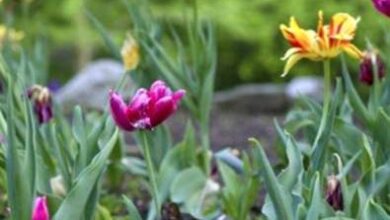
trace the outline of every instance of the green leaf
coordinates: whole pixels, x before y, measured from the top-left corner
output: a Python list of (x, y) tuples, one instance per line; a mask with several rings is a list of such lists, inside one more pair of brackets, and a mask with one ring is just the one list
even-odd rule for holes
[(309, 201), (310, 206), (307, 212), (306, 220), (319, 219), (320, 215), (323, 211), (324, 210), (323, 199), (324, 198), (321, 191), (320, 180), (320, 174), (317, 172), (316, 172), (313, 186), (311, 190), (311, 192), (312, 196), (310, 202)]
[(185, 202), (191, 197), (192, 197), (195, 192), (199, 192), (204, 188), (206, 181), (206, 177), (203, 172), (199, 168), (195, 167), (192, 167), (184, 170), (177, 174), (176, 178), (173, 181), (170, 188), (172, 201), (176, 203), (181, 203)]
[(119, 51), (120, 51), (108, 32), (104, 27), (94, 15), (88, 11), (85, 11), (86, 14), (89, 19), (92, 23), (92, 24), (100, 34), (102, 37), (106, 45), (109, 49), (112, 54), (115, 58), (115, 59), (120, 60), (122, 59)]
[(109, 141), (108, 141), (106, 145), (94, 158), (91, 162), (79, 175), (75, 181), (75, 183), (65, 198), (58, 210), (54, 215), (54, 219), (58, 220), (67, 219), (81, 219), (84, 213), (88, 203), (88, 199), (93, 189), (91, 186), (95, 185), (99, 179), (106, 164), (106, 163), (118, 137), (118, 131), (117, 128)]
[(136, 207), (131, 200), (126, 197), (127, 196), (122, 196), (123, 199), (129, 213), (129, 219), (132, 220), (142, 220), (141, 216), (138, 211)]
[(318, 134), (319, 136), (318, 142), (315, 142), (312, 147), (311, 162), (312, 169), (316, 171), (321, 170), (325, 163), (327, 156), (327, 145), (330, 139), (331, 134), (333, 129), (333, 125), (336, 117), (337, 109), (341, 102), (343, 97), (342, 94), (342, 90), (341, 81), (337, 79), (337, 84), (335, 93), (334, 97), (330, 103), (329, 111), (327, 112), (325, 125), (323, 131), (322, 129), (322, 134)]
[(78, 155), (77, 168), (76, 170), (77, 174), (87, 165), (88, 161), (88, 147), (86, 131), (85, 124), (81, 107), (77, 105), (74, 109), (73, 115), (74, 119), (73, 120), (73, 124), (72, 128), (73, 134), (79, 146), (78, 151)]
[(371, 199), (369, 200), (368, 200), (364, 209), (363, 208), (362, 216), (361, 220), (372, 220), (376, 219), (381, 220), (390, 220), (390, 217), (383, 208), (376, 203)]
[(283, 192), (270, 163), (266, 156), (265, 152), (264, 152), (263, 148), (257, 140), (251, 137), (249, 140), (254, 147), (254, 156), (257, 161), (260, 165), (260, 171), (262, 176), (269, 195), (277, 215), (277, 219), (293, 220), (293, 213), (291, 209), (291, 205), (287, 203), (286, 196)]
[[(6, 162), (7, 184), (8, 199), (11, 210), (11, 219), (30, 219), (33, 199), (33, 192), (30, 190), (34, 189), (34, 182), (29, 182), (34, 180), (34, 174), (32, 173), (27, 177), (29, 181), (26, 181), (25, 172), (23, 171), (33, 172), (33, 170), (28, 171), (23, 169), (23, 158), (21, 158), (18, 151), (21, 147), (17, 140), (15, 118), (16, 120), (15, 109), (15, 101), (13, 98), (13, 87), (9, 86), (6, 95), (7, 95), (6, 116), (7, 124), (8, 128), (6, 150)], [(8, 68), (0, 55), (0, 69), (4, 70)], [(28, 163), (26, 166), (31, 164), (35, 160), (32, 158), (27, 159)], [(15, 83), (11, 75), (9, 75), (9, 84)], [(32, 144), (33, 140), (33, 136), (31, 136), (28, 141)], [(33, 150), (31, 144), (29, 151)], [(31, 122), (30, 118), (29, 122)]]
[(357, 92), (351, 80), (349, 71), (348, 71), (345, 59), (342, 59), (342, 74), (347, 94), (350, 101), (351, 105), (359, 118), (365, 122), (366, 124), (371, 120), (367, 109)]

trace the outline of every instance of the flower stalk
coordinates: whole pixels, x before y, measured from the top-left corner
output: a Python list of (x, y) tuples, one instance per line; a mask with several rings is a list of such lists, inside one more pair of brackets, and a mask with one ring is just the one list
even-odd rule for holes
[(160, 202), (157, 184), (156, 174), (154, 165), (151, 156), (149, 145), (148, 143), (146, 131), (140, 131), (140, 134), (142, 138), (143, 144), (143, 152), (147, 167), (148, 175), (151, 185), (151, 191), (153, 198), (154, 203), (156, 210), (157, 219), (159, 219), (160, 213)]
[[(319, 128), (316, 135), (313, 145), (313, 151), (315, 151), (318, 146), (319, 142), (320, 139), (324, 132), (325, 127), (327, 122), (327, 118), (329, 111), (330, 102), (331, 94), (331, 76), (330, 65), (330, 61), (331, 60), (327, 59), (323, 61), (324, 80), (323, 101), (323, 109)], [(318, 155), (323, 155), (323, 152), (322, 152)], [(315, 167), (316, 170), (319, 167)], [(324, 150), (326, 148), (323, 148), (322, 151)], [(319, 163), (314, 163), (317, 164)]]

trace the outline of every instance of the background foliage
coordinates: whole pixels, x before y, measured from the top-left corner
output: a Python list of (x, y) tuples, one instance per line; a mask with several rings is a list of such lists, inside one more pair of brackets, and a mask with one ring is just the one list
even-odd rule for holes
[[(316, 28), (316, 12), (322, 8), (327, 19), (335, 12), (346, 12), (362, 18), (358, 30), (356, 44), (363, 49), (368, 35), (373, 43), (379, 46), (383, 44), (383, 31), (386, 27), (386, 21), (373, 8), (371, 1), (363, 0), (319, 0), (314, 2), (310, 0), (279, 1), (271, 0), (253, 0), (249, 1), (231, 0), (197, 0), (200, 17), (211, 20), (216, 26), (219, 58), (216, 89), (221, 89), (230, 87), (240, 83), (249, 82), (279, 82), (287, 80), (279, 77), (284, 64), (280, 58), (288, 47), (281, 35), (278, 27), (282, 23), (287, 23), (291, 15), (295, 16), (304, 27), (311, 28)], [(50, 67), (51, 78), (57, 78), (63, 81), (69, 78), (80, 67), (90, 60), (99, 57), (107, 57), (108, 53), (98, 35), (88, 20), (84, 12), (89, 9), (111, 32), (118, 45), (123, 41), (125, 34), (132, 26), (122, 0), (110, 1), (107, 11), (107, 1), (99, 0), (80, 0), (54, 1), (34, 0), (32, 1), (2, 1), (3, 23), (6, 21), (36, 38), (45, 37), (52, 61)], [(185, 23), (183, 16), (185, 9), (192, 5), (192, 1), (172, 0), (151, 1), (154, 15), (161, 20), (171, 23), (178, 27), (183, 27)], [(291, 75), (302, 74), (315, 74), (320, 72), (320, 65), (307, 62), (294, 68)], [(352, 70), (357, 70), (357, 61), (352, 61), (349, 65)], [(34, 37), (30, 37), (23, 43), (28, 44), (34, 41)]]

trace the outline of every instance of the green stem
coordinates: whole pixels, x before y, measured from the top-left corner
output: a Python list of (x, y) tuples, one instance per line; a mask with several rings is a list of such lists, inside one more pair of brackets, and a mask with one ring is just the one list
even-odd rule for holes
[(143, 151), (147, 166), (148, 174), (152, 186), (152, 190), (151, 190), (153, 197), (154, 202), (156, 210), (157, 219), (160, 219), (160, 206), (159, 195), (158, 191), (156, 178), (154, 165), (153, 164), (150, 152), (149, 144), (148, 143), (146, 133), (145, 131), (141, 131), (140, 133), (143, 139), (144, 144), (143, 145)]
[[(379, 98), (380, 94), (381, 85), (380, 84), (378, 68), (378, 64), (376, 59), (376, 55), (373, 53), (371, 56), (371, 62), (373, 67), (374, 83), (373, 88), (374, 86), (374, 98), (375, 106), (374, 111), (378, 111), (379, 110), (380, 102)], [(374, 113), (377, 114), (377, 112)]]
[(319, 128), (313, 145), (313, 149), (315, 149), (318, 144), (320, 138), (325, 128), (327, 116), (329, 111), (330, 100), (331, 96), (331, 78), (330, 65), (330, 61), (325, 59), (323, 69), (324, 67), (324, 85), (323, 110)]

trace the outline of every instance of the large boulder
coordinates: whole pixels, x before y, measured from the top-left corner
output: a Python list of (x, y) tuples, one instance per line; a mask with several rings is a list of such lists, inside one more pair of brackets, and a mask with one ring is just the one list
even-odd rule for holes
[[(71, 110), (76, 104), (85, 107), (83, 108), (102, 110), (108, 105), (106, 105), (108, 98), (108, 93), (110, 89), (114, 89), (117, 83), (121, 80), (122, 76), (125, 72), (122, 64), (118, 61), (107, 59), (102, 59), (90, 63), (78, 73), (64, 86), (54, 95), (54, 99), (61, 105), (66, 112)], [(129, 84), (131, 84), (130, 80), (128, 79)]]
[(288, 104), (288, 100), (285, 93), (285, 85), (281, 84), (246, 84), (227, 91), (217, 92), (215, 96), (215, 107), (219, 109), (219, 110), (233, 112), (244, 114), (257, 114), (260, 112), (282, 112), (287, 110)]

